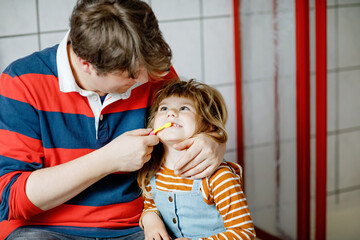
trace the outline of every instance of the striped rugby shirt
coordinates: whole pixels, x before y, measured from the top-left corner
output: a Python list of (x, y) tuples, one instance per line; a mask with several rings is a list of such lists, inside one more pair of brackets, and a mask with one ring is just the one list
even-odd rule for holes
[[(205, 239), (255, 239), (255, 232), (253, 222), (249, 212), (246, 199), (241, 187), (241, 168), (238, 164), (230, 162), (223, 162), (218, 168), (212, 176), (202, 179), (201, 189), (204, 201), (210, 205), (215, 204), (224, 221), (224, 225), (227, 231)], [(188, 178), (183, 178), (174, 174), (174, 171), (162, 166), (155, 176), (157, 189), (164, 191), (191, 191), (193, 184), (193, 180)], [(142, 216), (147, 212), (152, 211), (157, 211), (154, 201), (151, 197), (144, 197), (144, 208)], [(150, 182), (146, 188), (150, 193), (151, 189)]]
[(137, 172), (111, 174), (105, 177), (66, 203), (45, 212), (35, 206), (28, 198), (25, 191), (26, 182), (30, 174), (38, 169), (59, 165), (77, 158), (100, 148), (123, 133), (135, 129), (144, 128), (145, 124), (146, 111), (153, 99), (153, 95), (164, 81), (178, 77), (173, 69), (162, 81), (153, 81), (137, 86), (122, 94), (108, 94), (102, 104), (96, 92), (81, 90), (76, 83), (71, 70), (66, 51), (68, 37), (68, 33), (59, 45), (34, 53), (9, 65), (2, 74), (0, 80), (0, 239), (3, 239), (16, 228), (26, 225), (31, 225), (64, 233), (92, 237), (114, 237), (129, 234), (140, 230), (138, 222), (143, 209), (143, 202), (137, 182)]

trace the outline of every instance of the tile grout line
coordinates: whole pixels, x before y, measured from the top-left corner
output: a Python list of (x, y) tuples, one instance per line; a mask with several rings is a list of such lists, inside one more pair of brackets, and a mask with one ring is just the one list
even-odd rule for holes
[(38, 41), (38, 51), (42, 50), (41, 49), (41, 45), (40, 30), (40, 23), (39, 8), (39, 0), (36, 0), (36, 16), (37, 20), (36, 18), (37, 24), (37, 33), (36, 33)]
[[(338, 205), (340, 202), (340, 174), (339, 169), (340, 167), (339, 144), (340, 127), (339, 118), (339, 74), (339, 70), (335, 72), (335, 106), (335, 129), (337, 132), (335, 135), (335, 146), (334, 173), (335, 197), (335, 201)], [(336, 6), (335, 13), (335, 64), (337, 69), (339, 69), (339, 17), (339, 13), (338, 0), (335, 1)]]
[(200, 52), (201, 50), (201, 77), (203, 82), (206, 82), (205, 77), (205, 57), (204, 40), (205, 42), (204, 33), (204, 19), (203, 14), (204, 16), (203, 5), (203, 0), (199, 0), (200, 8), (200, 41), (201, 47)]
[[(159, 20), (159, 23), (163, 23), (180, 22), (192, 21), (199, 20), (207, 20), (212, 19), (229, 18), (233, 16), (230, 14), (219, 15), (209, 16), (205, 16), (202, 14), (201, 13), (199, 17), (177, 18), (179, 19), (177, 19)], [(201, 9), (200, 10), (201, 12)]]
[(56, 33), (65, 32), (69, 30), (67, 29), (62, 29), (58, 30), (46, 31), (41, 31), (29, 33), (20, 34), (8, 35), (0, 36), (0, 39), (9, 38), (23, 37), (28, 36), (33, 36), (39, 34), (47, 34)]

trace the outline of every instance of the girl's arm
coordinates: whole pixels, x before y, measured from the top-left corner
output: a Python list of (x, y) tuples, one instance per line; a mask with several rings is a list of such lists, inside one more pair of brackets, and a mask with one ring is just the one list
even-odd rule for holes
[(149, 212), (145, 212), (141, 219), (142, 219), (142, 224), (145, 236), (145, 240), (161, 239), (166, 240), (171, 240), (171, 238), (168, 234), (166, 230), (166, 228), (160, 216), (153, 211), (147, 211)]
[[(229, 239), (255, 239), (255, 232), (252, 219), (248, 209), (246, 198), (242, 190), (241, 183), (241, 177), (236, 173), (241, 171), (239, 165), (232, 163), (223, 163), (215, 173), (208, 179), (205, 180), (209, 182), (210, 189), (206, 189), (207, 187), (203, 185), (203, 190), (210, 190), (214, 199), (208, 199), (208, 203), (215, 202), (215, 204), (224, 221), (224, 224), (226, 231), (210, 237), (212, 239), (223, 239), (225, 235)], [(233, 166), (239, 169), (234, 169), (230, 166)], [(209, 196), (209, 192), (205, 195)], [(203, 238), (205, 239), (211, 239), (210, 238)]]
[[(144, 196), (144, 209), (139, 221), (140, 225), (140, 226), (144, 231), (145, 236), (145, 240), (161, 239), (166, 240), (171, 240), (171, 238), (168, 234), (164, 223), (156, 207), (154, 200), (150, 197)], [(149, 192), (150, 192), (151, 188), (150, 184), (146, 187)]]

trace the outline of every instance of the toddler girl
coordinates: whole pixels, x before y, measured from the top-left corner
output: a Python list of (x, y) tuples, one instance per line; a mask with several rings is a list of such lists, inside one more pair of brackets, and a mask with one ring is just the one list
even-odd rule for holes
[[(150, 161), (146, 163), (139, 173), (139, 183), (143, 191), (144, 199), (144, 209), (140, 223), (144, 230), (146, 239), (169, 239), (173, 238), (186, 239), (255, 239), (254, 226), (248, 208), (246, 199), (242, 189), (241, 168), (238, 164), (224, 161), (210, 177), (199, 179), (183, 178), (174, 174), (174, 168), (176, 161), (185, 153), (172, 148), (174, 144), (190, 138), (197, 134), (207, 134), (220, 143), (224, 143), (228, 140), (225, 125), (227, 118), (227, 112), (224, 100), (217, 90), (205, 84), (193, 80), (187, 81), (174, 80), (158, 91), (150, 111), (148, 126), (155, 129), (170, 121), (172, 126), (164, 129), (157, 134), (161, 143), (155, 147)], [(163, 222), (159, 220), (161, 215)]]

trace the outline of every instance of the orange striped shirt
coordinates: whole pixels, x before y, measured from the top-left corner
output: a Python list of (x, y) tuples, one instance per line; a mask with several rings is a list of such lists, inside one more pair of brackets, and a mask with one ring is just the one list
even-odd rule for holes
[[(241, 168), (238, 164), (230, 162), (223, 162), (218, 168), (212, 176), (202, 179), (201, 189), (203, 196), (205, 202), (210, 205), (215, 204), (217, 209), (223, 218), (226, 231), (204, 239), (255, 239), (255, 232), (253, 222), (249, 212), (246, 199), (241, 187)], [(155, 177), (157, 189), (164, 191), (192, 191), (193, 180), (188, 178), (183, 178), (174, 174), (174, 171), (162, 166), (159, 172), (156, 173)], [(145, 197), (143, 214), (149, 211), (158, 211), (152, 198)], [(147, 190), (151, 191), (150, 182), (147, 186)]]

